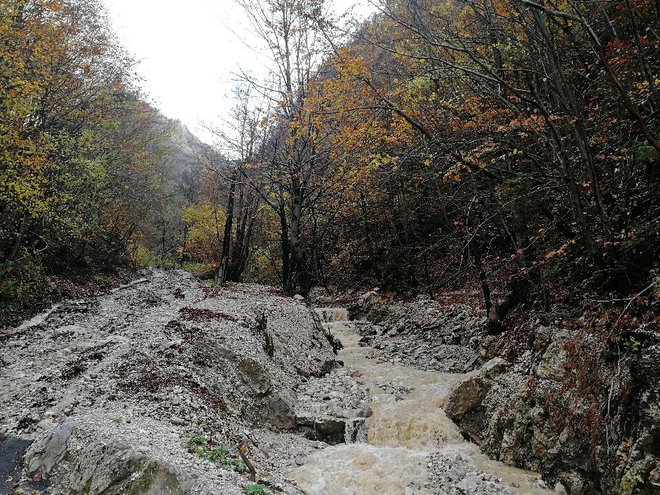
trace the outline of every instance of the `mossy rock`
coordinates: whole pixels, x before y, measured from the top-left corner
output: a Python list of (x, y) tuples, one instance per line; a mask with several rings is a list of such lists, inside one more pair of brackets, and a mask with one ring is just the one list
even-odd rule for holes
[(151, 462), (146, 464), (138, 477), (133, 480), (125, 493), (128, 495), (184, 495), (185, 491), (181, 487), (177, 478), (172, 472), (155, 462)]

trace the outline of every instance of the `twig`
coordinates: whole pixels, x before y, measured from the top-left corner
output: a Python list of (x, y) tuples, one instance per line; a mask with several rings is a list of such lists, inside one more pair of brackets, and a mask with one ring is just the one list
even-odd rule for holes
[(624, 315), (628, 310), (634, 301), (640, 296), (652, 288), (658, 283), (655, 279), (650, 285), (645, 288), (640, 292), (631, 298), (630, 300), (624, 309), (615, 322), (613, 326), (613, 328), (615, 328), (617, 324)]
[(253, 482), (257, 481), (256, 480), (256, 471), (253, 465), (246, 455), (243, 451), (244, 445), (240, 444), (238, 448), (239, 455), (246, 466), (250, 474), (250, 480)]

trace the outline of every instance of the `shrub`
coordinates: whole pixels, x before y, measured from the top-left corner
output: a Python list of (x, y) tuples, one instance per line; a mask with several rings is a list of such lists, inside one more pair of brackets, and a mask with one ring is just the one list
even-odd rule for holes
[(270, 493), (265, 485), (261, 484), (253, 484), (248, 486), (243, 489), (243, 495), (270, 495)]
[(189, 452), (199, 457), (210, 461), (222, 466), (231, 468), (238, 473), (242, 473), (247, 469), (243, 462), (230, 457), (229, 447), (225, 445), (212, 445), (206, 436), (197, 434), (192, 436), (188, 439), (187, 446)]

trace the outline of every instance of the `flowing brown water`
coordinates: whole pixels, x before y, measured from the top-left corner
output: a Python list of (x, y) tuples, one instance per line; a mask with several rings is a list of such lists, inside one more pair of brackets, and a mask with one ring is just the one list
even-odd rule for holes
[(305, 465), (294, 472), (292, 477), (304, 491), (312, 495), (431, 495), (436, 493), (427, 488), (429, 453), (438, 452), (453, 456), (459, 456), (477, 469), (497, 476), (512, 493), (536, 495), (553, 493), (535, 486), (535, 482), (540, 478), (537, 474), (514, 468), (489, 459), (478, 450), (477, 446), (464, 441), (457, 427), (445, 414), (443, 408), (447, 396), (453, 385), (462, 380), (465, 375), (422, 371), (389, 363), (381, 363), (367, 357), (370, 348), (359, 346), (359, 337), (353, 323), (349, 321), (345, 310), (332, 308), (318, 310), (325, 326), (345, 345), (339, 356), (348, 368), (356, 372), (373, 397), (371, 405), (373, 415), (367, 420), (367, 442), (340, 445), (326, 448), (307, 458)]

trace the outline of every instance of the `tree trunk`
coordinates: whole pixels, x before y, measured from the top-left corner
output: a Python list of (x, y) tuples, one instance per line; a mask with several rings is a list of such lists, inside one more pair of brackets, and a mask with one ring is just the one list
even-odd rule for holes
[(280, 219), (280, 226), (282, 257), (282, 286), (285, 291), (291, 291), (291, 268), (290, 263), (291, 261), (290, 248), (289, 229), (284, 204), (281, 204), (278, 212)]
[(301, 243), (302, 213), (302, 191), (296, 179), (293, 186), (292, 208), (291, 230), (290, 234), (291, 238), (292, 276), (291, 290), (299, 290), (304, 294), (309, 292), (311, 283), (308, 275)]
[(231, 182), (227, 202), (226, 215), (226, 219), (224, 228), (222, 248), (220, 264), (216, 281), (217, 284), (222, 285), (226, 282), (229, 269), (229, 261), (231, 242), (231, 237), (233, 225), (235, 193), (237, 178), (237, 172), (235, 169), (230, 179)]

